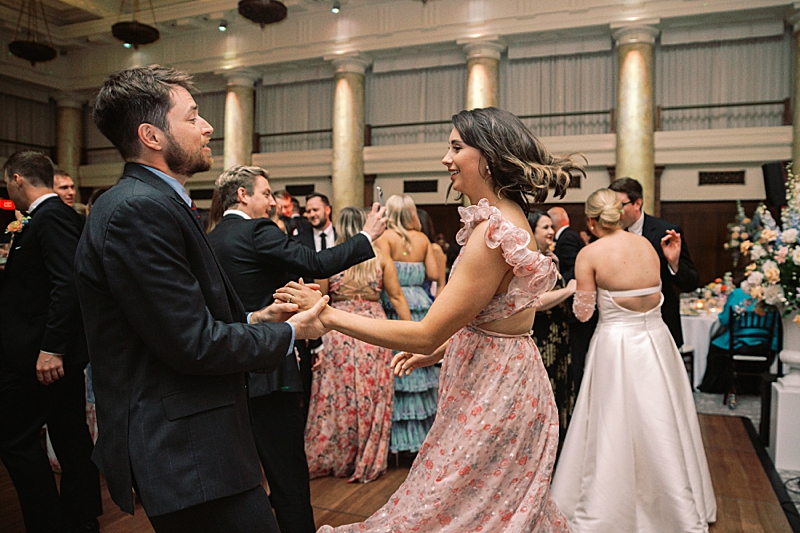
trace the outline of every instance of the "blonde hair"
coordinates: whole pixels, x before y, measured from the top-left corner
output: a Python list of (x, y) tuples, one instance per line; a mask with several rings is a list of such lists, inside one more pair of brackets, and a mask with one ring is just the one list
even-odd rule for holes
[[(335, 224), (337, 236), (336, 243), (340, 244), (360, 233), (362, 230), (366, 221), (366, 214), (363, 209), (355, 207), (346, 207), (341, 210)], [(351, 267), (345, 271), (343, 283), (357, 289), (363, 288), (375, 277), (375, 273), (379, 262), (379, 250), (374, 246), (375, 257)]]
[(588, 198), (585, 205), (585, 213), (588, 218), (597, 219), (600, 226), (606, 229), (611, 229), (620, 225), (621, 214), (623, 206), (616, 193), (609, 188), (603, 188), (592, 193)]
[(421, 227), (419, 219), (417, 216), (415, 203), (411, 197), (407, 195), (391, 195), (386, 202), (387, 228), (398, 233), (404, 242), (406, 249), (410, 252), (412, 247), (409, 235), (408, 230), (413, 230), (420, 231)]

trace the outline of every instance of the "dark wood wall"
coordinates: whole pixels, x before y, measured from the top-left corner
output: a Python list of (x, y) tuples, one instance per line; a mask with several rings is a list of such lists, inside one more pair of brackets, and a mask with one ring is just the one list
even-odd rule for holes
[[(732, 254), (723, 247), (728, 238), (727, 225), (735, 220), (736, 212), (736, 201), (703, 201), (699, 202), (661, 202), (661, 218), (681, 226), (693, 261), (700, 275), (700, 282), (704, 285), (723, 275), (726, 271), (733, 271)], [(419, 206), (431, 215), (437, 232), (443, 233), (449, 241), (453, 241), (460, 226), (456, 203), (448, 205), (427, 205)], [(578, 231), (587, 230), (582, 203), (564, 203), (557, 205), (563, 206), (570, 216), (571, 226)], [(748, 216), (752, 215), (759, 201), (746, 201), (742, 203)], [(555, 204), (539, 206), (545, 210)], [(739, 270), (744, 266), (740, 261)]]

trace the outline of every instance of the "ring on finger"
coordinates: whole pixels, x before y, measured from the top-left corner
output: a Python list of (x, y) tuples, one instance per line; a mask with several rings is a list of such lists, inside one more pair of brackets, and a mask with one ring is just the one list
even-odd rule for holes
[(288, 300), (287, 304), (288, 303), (290, 304), (292, 303), (293, 295), (290, 294)]

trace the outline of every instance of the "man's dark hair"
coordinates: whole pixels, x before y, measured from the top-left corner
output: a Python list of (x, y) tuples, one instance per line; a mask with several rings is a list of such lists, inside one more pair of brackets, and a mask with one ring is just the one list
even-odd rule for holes
[(148, 123), (168, 133), (167, 114), (173, 105), (171, 91), (180, 86), (192, 93), (195, 88), (188, 73), (157, 65), (128, 68), (114, 74), (107, 78), (96, 97), (92, 113), (93, 120), (98, 128), (114, 145), (126, 161), (139, 156), (141, 147), (138, 137), (138, 129), (141, 124)]
[(315, 192), (310, 194), (306, 196), (305, 201), (306, 199), (306, 203), (311, 199), (315, 198), (319, 198), (323, 203), (326, 206), (330, 207), (330, 203), (328, 198), (325, 194)]
[(14, 152), (6, 161), (3, 166), (3, 172), (10, 180), (14, 174), (18, 174), (35, 187), (44, 187), (52, 189), (54, 172), (53, 165), (49, 157), (40, 152), (29, 150)]
[(66, 171), (60, 168), (55, 168), (54, 171), (54, 176), (66, 177), (70, 177), (69, 173)]
[(615, 180), (610, 184), (609, 188), (613, 191), (626, 194), (630, 202), (634, 203), (638, 200), (643, 198), (643, 190), (641, 184), (637, 181), (629, 177), (624, 177)]

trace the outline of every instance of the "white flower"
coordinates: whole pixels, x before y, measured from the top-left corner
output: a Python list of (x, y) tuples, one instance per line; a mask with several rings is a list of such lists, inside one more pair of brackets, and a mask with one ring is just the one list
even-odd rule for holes
[(761, 284), (764, 278), (763, 272), (758, 271), (754, 271), (748, 276), (747, 281), (749, 287), (753, 287), (757, 286)]
[(796, 247), (792, 252), (791, 256), (793, 261), (795, 265), (800, 265), (800, 247)]
[(763, 297), (766, 304), (773, 305), (777, 305), (783, 302), (784, 298), (784, 293), (782, 287), (779, 285), (769, 285), (764, 289), (763, 293)]
[(756, 261), (762, 258), (767, 255), (767, 254), (763, 247), (759, 244), (754, 244), (750, 251), (750, 256), (751, 260)]
[(798, 236), (798, 230), (794, 228), (788, 228), (782, 232), (781, 236), (782, 242), (789, 244), (796, 243)]

